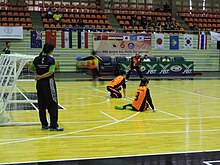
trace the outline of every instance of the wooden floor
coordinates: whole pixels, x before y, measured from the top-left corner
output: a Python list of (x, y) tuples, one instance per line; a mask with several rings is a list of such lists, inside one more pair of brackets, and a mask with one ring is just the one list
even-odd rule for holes
[[(91, 86), (91, 82), (73, 82), (69, 81), (63, 82), (57, 82), (59, 98), (59, 102), (66, 110), (59, 110), (59, 120), (60, 126), (65, 128), (65, 132), (59, 132), (41, 131), (37, 110), (13, 111), (10, 114), (12, 122), (25, 122), (27, 125), (0, 127), (0, 163), (19, 162), (30, 162), (52, 160), (59, 160), (85, 158), (110, 157), (119, 156), (150, 154), (216, 150), (220, 150), (220, 87), (219, 80), (176, 80), (172, 81), (166, 80), (155, 81), (151, 80), (149, 84), (153, 101), (157, 110), (157, 114), (150, 111), (140, 113), (127, 110), (115, 110), (113, 106), (131, 103), (135, 90), (139, 83), (138, 81), (129, 81), (127, 84), (127, 97), (122, 99), (110, 99), (106, 98), (106, 89), (105, 85), (100, 85), (96, 87)], [(35, 82), (19, 83), (18, 86), (22, 91), (31, 92), (35, 91)], [(36, 123), (28, 125), (29, 122)]]

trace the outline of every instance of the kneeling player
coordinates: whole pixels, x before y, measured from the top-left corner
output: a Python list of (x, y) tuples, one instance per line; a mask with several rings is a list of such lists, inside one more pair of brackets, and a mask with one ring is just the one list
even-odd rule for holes
[(107, 84), (107, 89), (110, 93), (110, 96), (113, 98), (122, 98), (122, 94), (120, 93), (121, 87), (122, 85), (124, 97), (126, 96), (126, 84), (125, 80), (126, 76), (126, 72), (124, 71), (119, 71), (119, 75), (114, 79)]

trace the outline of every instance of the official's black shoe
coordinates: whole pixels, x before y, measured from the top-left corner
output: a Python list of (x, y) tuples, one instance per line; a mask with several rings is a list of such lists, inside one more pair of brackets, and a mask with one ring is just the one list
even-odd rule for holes
[(64, 128), (58, 127), (54, 128), (50, 128), (50, 131), (64, 131)]
[(41, 130), (43, 131), (51, 129), (50, 128), (50, 126), (42, 126)]

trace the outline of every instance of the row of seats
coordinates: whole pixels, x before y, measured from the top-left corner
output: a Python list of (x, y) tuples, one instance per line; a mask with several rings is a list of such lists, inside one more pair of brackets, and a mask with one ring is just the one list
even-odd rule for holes
[(197, 29), (198, 30), (203, 30), (207, 31), (214, 30), (220, 32), (220, 12), (218, 11), (213, 12), (205, 10), (188, 10), (180, 9), (182, 10), (178, 10), (178, 15), (186, 22), (189, 27), (193, 30)]
[(23, 26), (24, 29), (28, 30), (32, 29), (32, 24), (30, 23), (8, 23), (4, 22), (6, 23), (0, 23), (0, 26)]
[(2, 6), (15, 7), (25, 7), (29, 4), (26, 3), (16, 2), (1, 2), (0, 5)]
[(112, 26), (108, 25), (107, 26), (103, 25), (102, 26), (100, 25), (92, 25), (88, 26), (87, 24), (84, 28), (77, 28), (74, 26), (70, 24), (61, 24), (63, 25), (57, 24), (46, 24), (45, 22), (44, 27), (47, 30), (51, 29), (55, 30), (68, 29), (66, 28), (71, 29), (74, 31), (79, 30), (84, 30), (92, 32), (92, 31), (95, 32), (103, 32), (107, 30), (110, 31), (112, 30)]
[(206, 14), (202, 13), (198, 14), (186, 13), (179, 13), (179, 16), (183, 17), (194, 18), (208, 18), (206, 19), (211, 18), (219, 18), (220, 14), (219, 13), (213, 14)]
[[(66, 14), (62, 14), (62, 18), (69, 19), (75, 19), (73, 18), (77, 19), (81, 18), (82, 19), (95, 19), (104, 20), (102, 19), (106, 20), (107, 19), (106, 15), (102, 14), (76, 14), (70, 13), (72, 14), (64, 13)], [(46, 13), (41, 13), (41, 17), (45, 17), (46, 15)]]
[(63, 8), (59, 8), (58, 10), (61, 15), (62, 13), (62, 17), (59, 24), (55, 23), (53, 19), (50, 19), (46, 18), (46, 11), (49, 10), (43, 7), (40, 9), (41, 13), (41, 16), (44, 28), (47, 30), (48, 29), (54, 29), (59, 30), (62, 28), (69, 27), (67, 28), (72, 28), (77, 25), (78, 20), (81, 19), (83, 23), (83, 27), (87, 27), (88, 28), (90, 27), (94, 29), (95, 28), (99, 29), (104, 28), (106, 28), (112, 30), (112, 26), (110, 26), (110, 22), (108, 21), (107, 17), (104, 13), (103, 10), (99, 9), (96, 5), (96, 9), (87, 9), (85, 5), (85, 7), (80, 6), (83, 8), (66, 8), (68, 9)]
[(4, 17), (30, 17), (30, 13), (28, 12), (17, 12), (3, 11), (5, 12), (1, 12), (1, 16)]
[[(104, 13), (103, 11), (99, 9), (100, 10), (96, 9), (84, 9), (70, 8), (59, 8), (55, 10), (59, 12), (60, 13), (64, 13), (62, 14), (67, 13), (67, 14), (69, 13), (73, 13), (84, 14), (88, 14), (86, 13), (91, 14), (104, 14)], [(42, 12), (45, 12), (49, 9), (47, 8), (40, 8), (41, 13)]]
[(166, 13), (162, 12), (153, 12), (139, 11), (131, 11), (127, 10), (121, 11), (122, 10), (118, 10), (111, 12), (116, 15), (129, 15), (144, 16), (142, 15), (151, 16), (167, 16), (165, 17), (171, 16), (171, 13), (169, 12)]
[(190, 18), (184, 17), (184, 21), (187, 22), (191, 23), (189, 22), (197, 23), (208, 23), (206, 22), (211, 23), (219, 23), (220, 25), (220, 18), (216, 19), (213, 19), (209, 18), (211, 19), (201, 18)]
[(45, 4), (40, 3), (39, 6), (39, 7), (44, 8), (42, 7), (46, 8), (50, 8), (49, 7), (53, 8), (62, 9), (62, 8), (69, 9), (75, 9), (73, 8), (82, 9), (101, 9), (101, 8), (100, 6), (95, 4), (96, 3), (91, 3), (86, 5), (80, 4), (82, 5), (78, 4), (71, 4), (73, 3), (65, 4), (59, 4), (57, 3), (53, 4), (43, 3)]
[(220, 12), (220, 10), (217, 10), (213, 11), (209, 10), (195, 9), (190, 9), (192, 10), (188, 9), (178, 9), (178, 11), (177, 9), (178, 13), (185, 13), (200, 14), (200, 13), (207, 14), (215, 14)]
[[(91, 3), (86, 5), (72, 4), (71, 3), (67, 4), (61, 4), (57, 3), (53, 4), (43, 3), (45, 4), (40, 3), (38, 6), (42, 8), (47, 8), (52, 7), (50, 8), (65, 9), (71, 9), (75, 8), (80, 9), (100, 9), (102, 8), (94, 3)], [(0, 6), (3, 10), (4, 7), (7, 11), (8, 10), (14, 11), (18, 8), (24, 8), (28, 6), (28, 4), (27, 3), (13, 2), (0, 2)]]
[(12, 3), (1, 3), (1, 16), (0, 21), (1, 26), (23, 26), (23, 28), (27, 30), (32, 29), (32, 21), (30, 15), (30, 11), (29, 13), (28, 8), (26, 4), (22, 4), (14, 2), (10, 2)]
[(2, 18), (0, 18), (1, 23), (2, 22), (13, 23), (31, 23), (31, 18), (26, 18), (12, 17), (7, 17), (9, 18), (4, 17)]
[(1, 11), (13, 12), (17, 12), (28, 11), (28, 7), (7, 7), (1, 6)]
[(111, 8), (111, 10), (116, 11), (117, 10), (121, 10), (121, 11), (125, 10), (130, 11), (154, 11), (156, 10), (152, 7), (146, 7), (146, 8), (142, 6), (138, 6), (134, 7), (123, 5), (124, 6), (112, 5)]

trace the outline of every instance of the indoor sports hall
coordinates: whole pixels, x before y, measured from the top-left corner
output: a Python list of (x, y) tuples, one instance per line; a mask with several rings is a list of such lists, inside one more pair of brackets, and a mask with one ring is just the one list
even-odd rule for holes
[[(176, 0), (119, 0), (109, 0), (97, 1), (93, 0), (59, 1), (47, 1), (29, 0), (17, 1), (1, 0), (0, 15), (0, 47), (1, 51), (0, 60), (0, 164), (37, 164), (98, 165), (220, 165), (220, 113), (219, 109), (220, 105), (219, 76), (220, 70), (220, 3), (216, 0)], [(54, 49), (52, 54), (55, 61), (52, 65), (55, 69), (54, 77), (56, 85), (58, 100), (58, 124), (65, 130), (59, 131), (43, 130), (39, 117), (38, 93), (36, 87), (36, 73), (30, 71), (30, 66), (43, 49), (45, 43), (54, 44)], [(115, 106), (121, 106), (132, 103), (136, 96), (135, 94), (141, 80), (136, 70), (132, 70), (130, 78), (125, 80), (126, 84), (126, 95), (121, 98), (111, 98), (106, 88), (108, 83), (116, 77), (120, 70), (128, 72), (132, 64), (131, 60), (137, 53), (140, 58), (140, 69), (144, 78), (149, 80), (147, 87), (150, 91), (151, 96), (155, 109), (149, 108), (144, 111), (137, 111), (125, 109), (121, 110), (115, 109)], [(91, 73), (88, 68), (88, 61), (93, 60), (92, 54), (94, 50), (101, 59), (97, 66), (100, 76), (93, 80)], [(50, 116), (47, 112), (47, 120), (50, 121)], [(48, 11), (54, 13), (51, 17)], [(169, 61), (163, 61), (166, 56)], [(148, 62), (145, 57), (149, 58)]]

